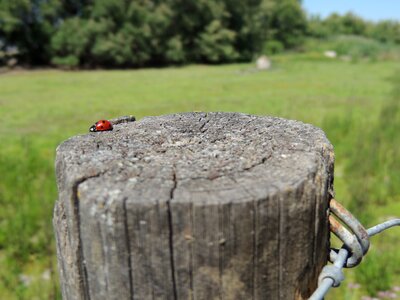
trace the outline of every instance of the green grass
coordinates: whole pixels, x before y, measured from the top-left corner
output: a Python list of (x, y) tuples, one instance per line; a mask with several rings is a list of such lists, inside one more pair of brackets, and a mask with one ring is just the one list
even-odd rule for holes
[[(51, 70), (26, 72), (20, 71), (0, 75), (0, 141), (0, 171), (2, 175), (0, 183), (0, 299), (51, 299), (59, 297), (55, 263), (54, 244), (51, 220), (52, 208), (57, 195), (53, 167), (55, 147), (62, 141), (73, 135), (86, 133), (90, 125), (98, 119), (131, 114), (139, 117), (186, 111), (235, 111), (263, 115), (271, 115), (300, 120), (322, 127), (335, 147), (336, 159), (335, 187), (338, 199), (353, 209), (369, 226), (390, 216), (400, 215), (398, 180), (398, 149), (400, 141), (397, 137), (399, 120), (398, 105), (400, 99), (392, 95), (396, 65), (391, 61), (383, 61), (352, 63), (295, 55), (282, 55), (274, 58), (274, 68), (268, 72), (249, 72), (251, 65), (244, 64), (220, 66), (192, 66), (177, 68), (115, 71), (94, 71), (66, 72)], [(372, 252), (386, 255), (375, 255), (370, 268), (366, 259), (364, 276), (349, 270), (347, 282), (358, 282), (363, 284), (356, 294), (344, 286), (333, 292), (328, 299), (355, 299), (372, 292), (366, 286), (366, 281), (386, 270), (388, 255), (394, 267), (389, 268), (390, 274), (382, 286), (400, 285), (400, 270), (394, 266), (400, 265), (400, 257), (396, 247), (399, 243), (398, 232), (394, 231), (372, 239)]]

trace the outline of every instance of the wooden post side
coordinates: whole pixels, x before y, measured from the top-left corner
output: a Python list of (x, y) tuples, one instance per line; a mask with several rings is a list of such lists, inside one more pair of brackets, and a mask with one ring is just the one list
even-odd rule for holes
[(56, 161), (59, 196), (53, 216), (63, 299), (285, 299), (307, 299), (316, 287), (318, 275), (327, 258), (329, 233), (327, 219), (328, 202), (332, 194), (333, 172), (333, 148), (321, 130), (310, 125), (278, 118), (254, 116), (236, 113), (187, 113), (145, 118), (138, 122), (115, 122), (113, 131), (92, 133), (71, 138), (58, 147)]

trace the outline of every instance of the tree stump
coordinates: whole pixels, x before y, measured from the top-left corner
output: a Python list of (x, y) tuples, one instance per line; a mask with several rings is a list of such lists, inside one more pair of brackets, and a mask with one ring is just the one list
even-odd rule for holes
[(320, 129), (297, 121), (233, 113), (184, 113), (172, 115), (145, 118), (140, 121), (116, 124), (113, 131), (91, 133), (71, 138), (57, 148), (56, 169), (59, 197), (55, 207), (54, 220), (62, 295), (66, 299), (306, 299), (316, 287), (318, 274), (327, 260), (329, 233), (327, 214), (333, 179), (333, 148)]

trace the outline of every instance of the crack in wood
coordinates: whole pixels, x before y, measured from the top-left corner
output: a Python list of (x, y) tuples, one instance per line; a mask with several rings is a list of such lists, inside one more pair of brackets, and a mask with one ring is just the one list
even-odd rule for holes
[[(203, 122), (199, 128), (199, 131), (203, 133), (207, 131), (208, 129), (209, 128), (205, 127), (211, 120), (211, 118), (206, 119), (204, 122)], [(207, 113), (205, 117), (207, 118)]]
[[(57, 253), (62, 253), (62, 249), (66, 247), (65, 245), (65, 241), (61, 242), (62, 237), (59, 235), (67, 235), (67, 230), (68, 225), (67, 224), (63, 224), (63, 219), (65, 223), (65, 221), (66, 217), (64, 203), (59, 200), (57, 200), (55, 205), (54, 212), (53, 222), (53, 226), (61, 231), (58, 235), (56, 232), (56, 245)], [(61, 260), (58, 257), (60, 272), (62, 275), (67, 274), (67, 272), (65, 266), (65, 262)], [(61, 291), (62, 297), (66, 299), (67, 298), (66, 294), (66, 290), (64, 286), (65, 282), (61, 281)], [(57, 233), (57, 229), (56, 230)]]
[[(278, 289), (279, 299), (284, 299), (283, 296), (282, 284), (283, 282), (283, 269), (282, 271), (283, 266), (283, 262), (282, 247), (283, 249), (282, 243), (282, 239), (278, 239), (278, 258), (280, 269), (279, 267), (278, 274)], [(283, 227), (283, 215), (282, 217), (283, 209), (283, 200), (279, 196), (278, 201), (278, 230), (279, 236), (283, 237), (284, 236)]]
[(87, 177), (77, 180), (74, 184), (72, 188), (73, 193), (72, 196), (73, 196), (74, 212), (76, 216), (76, 225), (78, 237), (78, 247), (77, 252), (78, 252), (77, 256), (78, 260), (79, 268), (78, 267), (79, 272), (81, 288), (85, 292), (84, 298), (90, 300), (89, 285), (87, 275), (87, 270), (83, 258), (82, 240), (81, 235), (80, 222), (81, 224), (79, 209), (79, 204), (78, 189), (80, 184), (91, 178), (100, 176), (100, 174), (96, 174), (95, 176)]
[(170, 261), (172, 277), (173, 291), (173, 295), (175, 300), (177, 299), (177, 291), (175, 273), (174, 253), (173, 240), (173, 225), (172, 220), (171, 201), (173, 200), (175, 191), (177, 186), (177, 180), (176, 175), (175, 166), (173, 166), (173, 173), (172, 175), (173, 185), (170, 191), (170, 198), (167, 202), (168, 226), (169, 224), (169, 239), (170, 257)]
[(98, 172), (98, 173), (88, 176), (76, 179), (72, 187), (72, 193), (74, 212), (76, 216), (76, 223), (75, 225), (77, 229), (78, 241), (77, 257), (78, 259), (78, 269), (80, 278), (80, 282), (81, 288), (84, 292), (84, 299), (90, 300), (91, 299), (90, 295), (88, 278), (87, 269), (83, 258), (84, 258), (82, 245), (81, 230), (81, 226), (80, 213), (79, 208), (80, 210), (78, 191), (80, 185), (86, 181), (90, 179), (102, 176), (106, 172)]
[(128, 259), (129, 284), (130, 296), (131, 299), (134, 299), (133, 282), (132, 265), (131, 254), (130, 239), (128, 223), (128, 217), (126, 203), (127, 205), (127, 200), (126, 196), (123, 200), (124, 221), (124, 226), (126, 242), (126, 246)]
[(256, 215), (258, 210), (257, 209), (257, 200), (253, 199), (253, 246), (253, 255), (252, 259), (253, 267), (252, 269), (253, 287), (252, 299), (254, 300), (256, 298), (255, 294), (256, 290), (256, 268), (257, 270), (256, 261), (257, 254), (256, 241), (257, 228), (256, 223)]

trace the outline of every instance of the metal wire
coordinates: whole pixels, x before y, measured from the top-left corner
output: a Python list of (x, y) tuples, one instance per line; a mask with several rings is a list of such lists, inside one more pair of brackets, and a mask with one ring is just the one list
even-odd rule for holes
[(370, 237), (375, 235), (385, 230), (395, 226), (400, 226), (400, 219), (393, 219), (377, 225), (367, 230), (367, 232)]
[(336, 274), (331, 273), (329, 269), (327, 270), (328, 265), (324, 267), (320, 275), (319, 279), (319, 283), (318, 287), (309, 300), (320, 300), (324, 297), (331, 287), (337, 287), (341, 284), (339, 283), (344, 280), (344, 276), (342, 270), (343, 266), (345, 263), (349, 254), (347, 250), (342, 247), (339, 251), (336, 261), (333, 265), (341, 274), (341, 276), (335, 276), (339, 278), (333, 278)]
[[(332, 265), (326, 265), (322, 270), (319, 279), (318, 287), (309, 300), (322, 300), (331, 287), (338, 287), (344, 279), (343, 271), (341, 270), (347, 265), (352, 266), (349, 262), (349, 256), (354, 258), (354, 253), (350, 253), (348, 249), (350, 248), (348, 245), (344, 244), (342, 248), (335, 253)], [(369, 243), (364, 242), (366, 239), (394, 226), (400, 226), (400, 219), (395, 219), (387, 221), (372, 227), (365, 231), (367, 235), (360, 238), (360, 232), (363, 232), (363, 227), (352, 215), (339, 204), (338, 206), (338, 202), (334, 200), (331, 204), (330, 207), (334, 206), (333, 213), (343, 222), (352, 229), (357, 239), (361, 243), (360, 247), (364, 255), (368, 251)], [(330, 217), (331, 230), (336, 234), (335, 230), (344, 228), (340, 223)], [(343, 218), (342, 217), (343, 212), (347, 216)], [(348, 221), (353, 224), (351, 226), (347, 223)], [(354, 228), (354, 223), (358, 225)], [(355, 219), (356, 223), (352, 220)], [(358, 227), (359, 224), (362, 228)], [(344, 234), (347, 235), (348, 231)], [(339, 207), (339, 210), (335, 209)], [(357, 257), (355, 260), (359, 260)]]

